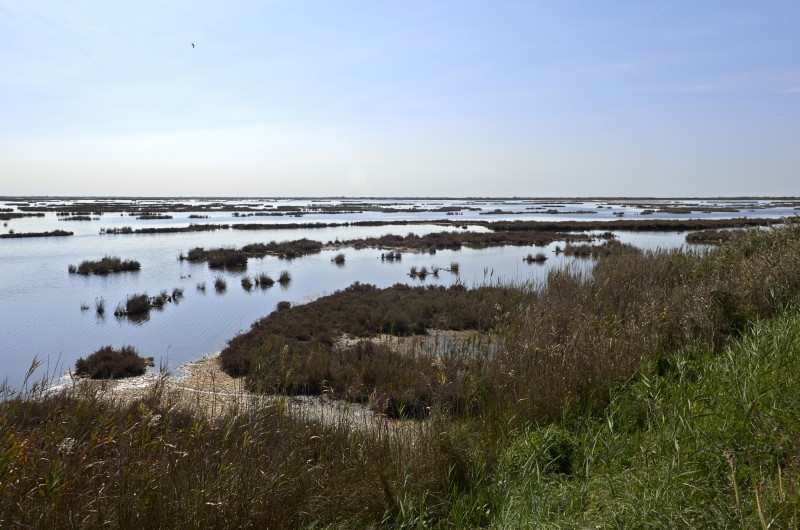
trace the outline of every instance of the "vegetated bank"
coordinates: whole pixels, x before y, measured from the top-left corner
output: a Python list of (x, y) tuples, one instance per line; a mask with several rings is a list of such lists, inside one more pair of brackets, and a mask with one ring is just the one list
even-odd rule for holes
[(283, 242), (255, 243), (246, 245), (239, 249), (226, 247), (207, 249), (200, 247), (193, 248), (186, 254), (181, 254), (178, 259), (193, 262), (207, 262), (210, 268), (223, 268), (238, 269), (245, 268), (249, 258), (262, 258), (268, 255), (276, 256), (285, 259), (292, 259), (319, 252), (323, 249), (323, 243), (303, 238), (304, 239)]
[[(592, 526), (665, 527), (796, 526), (800, 411), (800, 328), (796, 307), (800, 290), (800, 226), (753, 232), (707, 252), (667, 251), (602, 255), (591, 274), (569, 269), (551, 272), (546, 285), (532, 287), (488, 286), (465, 295), (422, 290), (410, 293), (407, 334), (426, 321), (447, 329), (452, 315), (477, 313), (476, 332), (492, 339), (486, 354), (473, 351), (429, 357), (415, 353), (405, 366), (391, 349), (355, 341), (362, 357), (393, 367), (379, 385), (369, 379), (368, 362), (327, 347), (325, 338), (282, 332), (283, 347), (273, 347), (259, 331), (311, 317), (297, 307), (281, 310), (231, 342), (251, 364), (245, 370), (254, 389), (309, 362), (306, 347), (338, 371), (386, 396), (395, 385), (429, 406), (425, 421), (388, 424), (362, 433), (343, 424), (333, 428), (289, 414), (282, 405), (245, 407), (214, 421), (180, 408), (156, 387), (150, 397), (132, 404), (110, 403), (91, 393), (9, 396), (0, 406), (2, 470), (8, 479), (0, 489), (0, 522), (8, 526), (63, 527), (115, 526), (360, 527)], [(381, 298), (388, 307), (404, 306), (404, 293), (366, 289), (365, 299)], [(339, 311), (330, 299), (313, 310), (333, 321)], [(371, 312), (366, 311), (364, 339), (371, 337)], [(263, 373), (258, 364), (276, 363), (282, 367)], [(338, 324), (329, 326), (330, 337), (340, 332)]]
[[(326, 245), (330, 248), (338, 248), (350, 246), (357, 249), (370, 247), (389, 250), (400, 249), (421, 252), (432, 252), (445, 249), (455, 250), (465, 246), (473, 248), (507, 245), (527, 246), (532, 245), (543, 246), (555, 241), (578, 242), (586, 242), (599, 238), (612, 238), (614, 234), (608, 233), (596, 237), (580, 234), (529, 231), (525, 232), (491, 233), (456, 232), (441, 232), (418, 236), (412, 233), (405, 236), (393, 235), (386, 235), (379, 237), (330, 242)], [(287, 259), (292, 259), (319, 252), (326, 246), (322, 242), (305, 238), (291, 241), (248, 244), (240, 248), (226, 247), (206, 249), (202, 247), (193, 248), (188, 253), (179, 255), (179, 259), (194, 262), (207, 262), (210, 268), (222, 268), (237, 269), (246, 268), (248, 258), (261, 258), (269, 255)]]
[(57, 237), (72, 236), (73, 232), (69, 231), (57, 230), (46, 232), (36, 232), (14, 233), (0, 234), (0, 238), (10, 239), (15, 238), (27, 238), (50, 237)]
[[(221, 354), (223, 367), (232, 374), (247, 374), (254, 388), (274, 391), (315, 392), (324, 387), (343, 397), (383, 396), (380, 403), (396, 403), (413, 411), (430, 410), (438, 406), (472, 411), (492, 409), (502, 403), (504, 408), (527, 409), (528, 417), (558, 417), (567, 401), (580, 406), (600, 399), (608, 384), (635, 371), (642, 358), (664, 357), (697, 340), (721, 348), (727, 337), (740, 331), (747, 321), (771, 315), (778, 302), (784, 303), (800, 289), (800, 257), (787, 257), (777, 242), (773, 250), (761, 247), (763, 238), (788, 238), (799, 231), (793, 228), (749, 235), (743, 242), (710, 253), (674, 250), (644, 253), (626, 245), (610, 245), (591, 273), (565, 269), (551, 271), (542, 289), (496, 288), (468, 290), (458, 286), (448, 289), (416, 289), (400, 286), (381, 291), (370, 286), (355, 286), (313, 303), (272, 314), (254, 324), (251, 330), (233, 339)], [(332, 348), (338, 335), (363, 336), (387, 332), (401, 335), (431, 327), (434, 320), (440, 329), (491, 329), (502, 336), (503, 348), (488, 356), (412, 358), (379, 348), (376, 352)], [(372, 358), (401, 363), (410, 369), (388, 371), (389, 379), (378, 384), (371, 369)], [(415, 385), (407, 380), (409, 372), (415, 374)], [(743, 250), (747, 243), (760, 251)]]

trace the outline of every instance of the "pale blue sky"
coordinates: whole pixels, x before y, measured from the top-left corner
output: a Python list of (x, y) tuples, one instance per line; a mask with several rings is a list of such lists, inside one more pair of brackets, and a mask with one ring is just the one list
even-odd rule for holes
[(0, 0), (0, 194), (265, 195), (800, 195), (800, 3), (793, 1), (718, 0), (556, 1), (327, 1), (135, 2)]

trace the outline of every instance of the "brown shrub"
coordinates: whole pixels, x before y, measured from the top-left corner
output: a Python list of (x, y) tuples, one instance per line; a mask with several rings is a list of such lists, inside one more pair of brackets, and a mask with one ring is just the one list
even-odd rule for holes
[(144, 374), (148, 365), (148, 360), (139, 356), (135, 348), (131, 346), (123, 346), (120, 350), (115, 350), (109, 345), (99, 349), (85, 359), (80, 357), (75, 363), (75, 374), (95, 379), (122, 378), (136, 376)]

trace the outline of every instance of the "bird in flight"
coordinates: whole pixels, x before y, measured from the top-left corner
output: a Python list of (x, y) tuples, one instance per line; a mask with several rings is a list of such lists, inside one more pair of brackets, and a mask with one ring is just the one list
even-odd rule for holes
[(192, 48), (195, 48), (195, 44), (193, 43), (191, 43)]

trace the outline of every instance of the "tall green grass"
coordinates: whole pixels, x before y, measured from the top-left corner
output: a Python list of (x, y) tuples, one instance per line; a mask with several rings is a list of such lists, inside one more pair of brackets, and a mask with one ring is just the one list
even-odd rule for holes
[(773, 320), (760, 322), (750, 332), (718, 356), (706, 350), (689, 349), (667, 361), (647, 363), (636, 378), (612, 391), (609, 406), (600, 418), (585, 414), (556, 425), (521, 430), (502, 453), (492, 489), (499, 509), (495, 524), (500, 527), (753, 528), (794, 528), (798, 527), (800, 451), (800, 316), (793, 310)]

